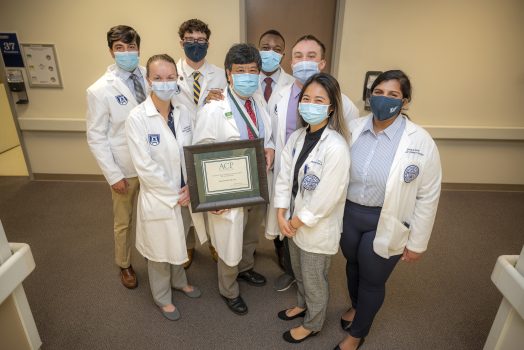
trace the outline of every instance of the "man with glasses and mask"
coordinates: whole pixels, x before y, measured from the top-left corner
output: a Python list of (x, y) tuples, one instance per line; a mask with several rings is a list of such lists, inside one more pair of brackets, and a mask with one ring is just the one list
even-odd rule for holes
[[(205, 59), (209, 45), (209, 40), (211, 32), (207, 24), (198, 19), (191, 19), (181, 24), (178, 32), (180, 39), (180, 44), (184, 51), (185, 57), (180, 59), (177, 63), (177, 70), (179, 74), (178, 84), (182, 92), (173, 99), (187, 107), (191, 114), (192, 124), (194, 125), (197, 113), (210, 99), (221, 99), (223, 91), (227, 85), (224, 69), (220, 68), (215, 65), (210, 63)], [(194, 229), (192, 226), (187, 237), (187, 251), (189, 260), (183, 265), (187, 269), (191, 264), (193, 259), (195, 243), (195, 234)], [(217, 260), (217, 253), (209, 240), (209, 247), (211, 255), (216, 262)]]
[[(225, 59), (225, 67), (229, 85), (223, 95), (223, 99), (212, 101), (199, 111), (196, 121), (193, 136), (193, 144), (206, 144), (229, 141), (263, 138), (267, 172), (271, 168), (274, 155), (274, 147), (271, 134), (271, 122), (259, 99), (253, 96), (258, 87), (261, 62), (259, 51), (253, 46), (248, 44), (235, 44), (229, 50)], [(265, 277), (254, 271), (254, 253), (259, 237), (262, 233), (266, 214), (266, 204), (213, 211), (208, 214), (209, 234), (218, 254), (218, 275), (219, 291), (230, 310), (239, 315), (247, 314), (248, 309), (240, 294), (238, 279), (254, 286), (263, 286), (266, 282)]]
[(87, 142), (111, 189), (113, 206), (114, 222), (115, 262), (120, 268), (120, 278), (123, 285), (131, 289), (137, 287), (137, 277), (131, 265), (131, 226), (134, 204), (139, 188), (139, 183), (136, 171), (131, 160), (125, 134), (125, 122), (131, 110), (145, 100), (149, 92), (149, 87), (145, 80), (146, 72), (145, 68), (139, 65), (140, 36), (133, 28), (123, 25), (118, 25), (110, 29), (107, 33), (107, 41), (110, 53), (116, 63), (109, 66), (105, 74), (87, 89), (87, 103), (88, 109), (86, 117), (87, 127)]

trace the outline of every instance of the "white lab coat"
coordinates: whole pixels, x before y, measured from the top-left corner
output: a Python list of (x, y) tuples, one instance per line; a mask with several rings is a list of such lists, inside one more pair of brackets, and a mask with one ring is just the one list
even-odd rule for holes
[[(281, 154), (286, 143), (286, 133), (287, 113), (289, 100), (292, 90), (292, 85), (289, 85), (281, 91), (282, 96), (271, 114), (272, 125), (273, 127), (272, 133), (275, 144), (275, 158), (273, 170), (273, 183), (270, 189), (273, 188), (280, 170)], [(267, 216), (266, 229), (266, 238), (273, 239), (281, 234), (280, 232), (276, 215), (276, 211), (272, 203), (270, 203)], [(357, 108), (351, 100), (346, 95), (342, 94), (343, 110), (344, 119), (349, 133), (349, 125), (350, 121), (359, 117), (359, 112)]]
[[(173, 113), (176, 135), (176, 140), (164, 119), (158, 112), (149, 96), (144, 102), (132, 110), (126, 124), (126, 131), (130, 152), (139, 177), (141, 187), (138, 198), (137, 211), (136, 244), (137, 250), (149, 260), (180, 265), (188, 260), (185, 238), (185, 232), (181, 209), (178, 203), (181, 180), (181, 166), (185, 178), (187, 179), (182, 147), (191, 144), (192, 132), (191, 122), (189, 113), (183, 105), (174, 105)], [(201, 242), (206, 240), (205, 228), (202, 214), (193, 213), (192, 219)], [(186, 229), (190, 222), (186, 222)]]
[[(402, 254), (405, 247), (412, 251), (420, 253), (426, 250), (435, 219), (440, 194), (442, 175), (439, 153), (435, 143), (429, 134), (424, 129), (410, 121), (404, 116), (400, 116), (406, 119), (406, 126), (400, 141), (389, 173), (385, 191), (385, 197), (379, 221), (373, 246), (376, 253), (384, 259), (394, 255)], [(351, 145), (357, 140), (371, 115), (351, 121), (350, 128), (352, 136)], [(418, 167), (418, 175), (413, 180), (408, 170), (414, 166)]]
[[(220, 101), (212, 101), (204, 106), (198, 113), (193, 136), (193, 144), (203, 144), (229, 141), (240, 140), (240, 133), (232, 113), (232, 107), (229, 102), (227, 96), (227, 91), (224, 91), (224, 99)], [(234, 208), (220, 215), (208, 214), (209, 232), (212, 244), (215, 248), (220, 258), (229, 266), (237, 266), (242, 257), (243, 235), (245, 222), (243, 208)], [(257, 119), (262, 118), (264, 125), (265, 134), (259, 136), (264, 137), (264, 148), (274, 148), (271, 133), (271, 122), (264, 108), (261, 108), (261, 101), (254, 96), (254, 99), (257, 106)]]
[(193, 126), (198, 110), (200, 109), (206, 104), (205, 99), (208, 94), (208, 89), (213, 88), (218, 88), (225, 89), (227, 86), (227, 82), (224, 69), (218, 67), (206, 61), (198, 70), (202, 75), (200, 79), (199, 79), (201, 90), (198, 106), (194, 103), (193, 96), (193, 80), (190, 76), (190, 73), (184, 69), (183, 60), (179, 59), (177, 63), (177, 70), (179, 75), (178, 84), (181, 90), (181, 93), (173, 97), (173, 101), (183, 104), (190, 112), (193, 119)]
[(281, 69), (279, 77), (276, 82), (269, 100), (266, 103), (264, 96), (264, 92), (262, 89), (262, 85), (260, 82), (258, 89), (255, 93), (258, 97), (257, 98), (261, 100), (264, 107), (270, 116), (275, 109), (275, 107), (280, 100), (285, 94), (285, 88), (290, 85), (294, 83), (295, 79), (293, 76), (285, 72), (283, 68), (279, 68)]
[[(88, 144), (108, 183), (112, 185), (124, 178), (135, 177), (137, 174), (131, 160), (125, 136), (125, 122), (131, 110), (138, 105), (134, 96), (127, 86), (116, 74), (118, 67), (114, 64), (109, 66), (105, 74), (87, 89), (87, 104), (88, 108), (86, 117), (87, 131), (86, 130)], [(139, 68), (145, 80), (146, 72), (144, 67)], [(144, 79), (145, 93), (148, 93), (148, 85)]]
[[(295, 199), (293, 216), (297, 216), (305, 224), (299, 227), (293, 241), (303, 250), (313, 253), (334, 255), (338, 252), (349, 176), (350, 156), (348, 143), (339, 133), (328, 126), (323, 132), (320, 139), (308, 156), (298, 172), (298, 191)], [(292, 197), (293, 175), (296, 162), (303, 146), (307, 129), (303, 127), (292, 133), (281, 155), (281, 168), (276, 181), (274, 199), (273, 203), (275, 208), (288, 208), (286, 218), (291, 218), (290, 205)]]

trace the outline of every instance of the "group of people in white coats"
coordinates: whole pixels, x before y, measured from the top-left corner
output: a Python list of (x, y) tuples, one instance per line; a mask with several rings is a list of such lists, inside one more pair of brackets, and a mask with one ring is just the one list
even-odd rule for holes
[[(332, 256), (341, 249), (347, 261), (346, 269), (350, 306), (341, 316), (341, 327), (349, 333), (335, 348), (356, 349), (362, 345), (383, 302), (386, 282), (398, 260), (416, 261), (426, 249), (435, 217), (440, 193), (441, 171), (438, 150), (429, 134), (403, 114), (411, 99), (411, 83), (402, 70), (387, 71), (378, 76), (371, 88), (371, 114), (359, 119), (357, 107), (342, 92), (336, 79), (322, 71), (326, 64), (324, 44), (311, 34), (299, 38), (292, 48), (292, 76), (279, 67), (285, 51), (285, 39), (277, 30), (269, 30), (261, 35), (258, 48), (248, 44), (235, 44), (227, 51), (223, 70), (205, 60), (211, 31), (204, 22), (193, 18), (180, 26), (179, 34), (185, 57), (176, 62), (167, 54), (154, 55), (148, 59), (145, 69), (139, 65), (140, 36), (133, 28), (121, 25), (110, 28), (107, 38), (110, 54), (115, 60), (104, 76), (88, 88), (87, 136), (89, 145), (111, 189), (114, 217), (115, 261), (120, 268), (120, 280), (128, 288), (136, 288), (138, 281), (131, 265), (130, 233), (135, 201), (138, 195), (136, 213), (136, 249), (146, 258), (150, 287), (154, 301), (167, 319), (176, 320), (182, 316), (173, 302), (173, 289), (195, 299), (203, 295), (199, 288), (189, 283), (185, 271), (192, 262), (196, 235), (201, 243), (209, 241), (211, 254), (217, 262), (218, 290), (228, 308), (237, 315), (245, 315), (249, 309), (240, 294), (239, 280), (254, 286), (265, 286), (266, 278), (254, 270), (254, 253), (261, 234), (273, 240), (283, 274), (276, 279), (274, 289), (281, 292), (296, 284), (297, 302), (276, 315), (282, 320), (304, 319), (301, 324), (282, 333), (288, 343), (300, 343), (320, 333), (325, 321), (329, 295), (328, 273)], [(191, 213), (183, 148), (188, 145), (263, 138), (266, 169), (269, 181), (270, 204), (218, 210), (205, 213)]]

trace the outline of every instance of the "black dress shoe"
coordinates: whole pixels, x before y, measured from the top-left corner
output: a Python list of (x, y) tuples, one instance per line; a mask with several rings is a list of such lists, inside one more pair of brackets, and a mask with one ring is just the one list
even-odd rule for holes
[(245, 281), (249, 284), (255, 286), (262, 286), (266, 284), (266, 280), (265, 277), (251, 269), (249, 270), (238, 273), (237, 279), (239, 279)]
[(318, 332), (313, 331), (303, 338), (301, 339), (297, 339), (293, 338), (290, 332), (291, 331), (285, 331), (287, 332), (283, 333), (283, 339), (287, 342), (297, 344), (295, 343), (300, 343), (311, 337), (315, 336), (320, 332), (316, 331)]
[(282, 320), (289, 321), (295, 319), (295, 318), (304, 317), (306, 313), (306, 309), (301, 312), (293, 316), (287, 316), (286, 312), (287, 310), (288, 309), (284, 310), (283, 310), (278, 313), (278, 318)]
[(231, 299), (223, 296), (222, 297), (229, 309), (236, 314), (240, 315), (244, 315), (247, 314), (248, 310), (247, 306), (243, 300), (240, 295), (238, 297), (234, 298)]

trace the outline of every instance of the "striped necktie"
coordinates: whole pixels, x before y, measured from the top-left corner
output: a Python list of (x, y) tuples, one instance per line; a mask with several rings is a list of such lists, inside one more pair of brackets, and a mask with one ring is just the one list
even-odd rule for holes
[(201, 75), (202, 74), (198, 71), (196, 71), (192, 74), (194, 79), (193, 88), (193, 99), (195, 104), (198, 105), (199, 100), (200, 96), (201, 88), (199, 81), (198, 81)]
[[(257, 121), (255, 113), (252, 107), (252, 103), (249, 99), (245, 101), (245, 105), (246, 111), (247, 111), (250, 118), (253, 122), (254, 126), (257, 127)], [(252, 140), (256, 138), (256, 136), (254, 135), (249, 127), (247, 127), (248, 135), (249, 140)]]
[(132, 79), (134, 87), (136, 100), (139, 104), (143, 102), (146, 98), (142, 85), (137, 75), (133, 74), (131, 74), (130, 77)]

